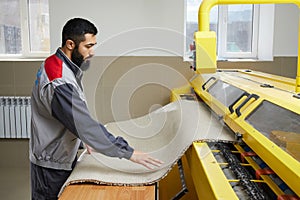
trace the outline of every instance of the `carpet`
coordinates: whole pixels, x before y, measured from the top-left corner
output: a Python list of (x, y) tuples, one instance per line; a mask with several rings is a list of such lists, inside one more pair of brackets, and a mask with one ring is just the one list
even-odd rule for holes
[(133, 186), (153, 184), (165, 177), (172, 168), (194, 141), (218, 141), (233, 142), (235, 141), (233, 132), (223, 125), (207, 106), (202, 102), (187, 100), (182, 100), (170, 103), (144, 116), (138, 118), (125, 121), (115, 122), (104, 125), (114, 136), (121, 136), (125, 138), (131, 146), (138, 150), (146, 152), (152, 156), (161, 160), (165, 163), (162, 166), (154, 170), (150, 170), (140, 165), (124, 159), (114, 158), (108, 157), (99, 153), (86, 154), (82, 154), (74, 170), (62, 188), (61, 191), (69, 184), (90, 182), (99, 184), (116, 185), (128, 185)]

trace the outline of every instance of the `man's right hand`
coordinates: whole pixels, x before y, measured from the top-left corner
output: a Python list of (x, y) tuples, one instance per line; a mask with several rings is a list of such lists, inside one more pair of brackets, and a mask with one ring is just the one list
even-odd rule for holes
[(153, 168), (156, 167), (160, 167), (163, 162), (150, 156), (146, 153), (138, 151), (134, 151), (130, 159), (131, 161), (142, 165), (151, 170), (155, 169)]

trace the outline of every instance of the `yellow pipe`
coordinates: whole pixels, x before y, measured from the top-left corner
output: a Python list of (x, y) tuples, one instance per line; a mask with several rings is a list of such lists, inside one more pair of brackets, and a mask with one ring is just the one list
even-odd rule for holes
[(299, 19), (299, 24), (298, 39), (298, 56), (297, 67), (298, 65), (297, 69), (296, 84), (295, 92), (298, 93), (300, 92), (300, 21)]
[(198, 14), (198, 20), (199, 24), (198, 25), (199, 31), (209, 31), (209, 22), (210, 22), (209, 18), (209, 14), (212, 7), (216, 5), (229, 4), (278, 4), (293, 3), (299, 6), (300, 8), (300, 0), (203, 0), (200, 6)]
[[(200, 6), (198, 13), (198, 27), (199, 31), (209, 31), (209, 22), (210, 24), (209, 15), (210, 11), (212, 7), (216, 5), (231, 4), (286, 4), (291, 3), (296, 4), (299, 8), (300, 6), (300, 0), (203, 0)], [(297, 68), (296, 85), (295, 89), (296, 93), (300, 92), (300, 26), (299, 24), (298, 39), (298, 57)], [(299, 22), (300, 24), (300, 19)]]

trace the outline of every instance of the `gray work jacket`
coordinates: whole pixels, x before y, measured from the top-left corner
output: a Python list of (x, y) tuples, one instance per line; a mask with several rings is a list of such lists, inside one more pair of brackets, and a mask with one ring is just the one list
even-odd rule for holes
[(111, 157), (116, 157), (129, 159), (133, 152), (133, 148), (129, 146), (127, 142), (121, 137), (115, 137), (110, 133), (106, 129), (103, 125), (94, 120), (91, 116), (88, 110), (81, 82), (83, 71), (69, 59), (66, 56), (59, 48), (56, 53), (45, 60), (38, 71), (37, 78), (33, 87), (31, 101), (32, 114), (31, 125), (30, 148), (30, 161), (35, 164), (44, 167), (56, 169), (71, 170), (71, 165), (75, 158), (81, 141), (89, 145), (97, 151)]

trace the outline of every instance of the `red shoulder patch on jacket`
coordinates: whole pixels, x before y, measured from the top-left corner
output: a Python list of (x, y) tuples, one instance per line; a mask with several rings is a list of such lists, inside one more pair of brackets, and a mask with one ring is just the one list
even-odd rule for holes
[(61, 78), (62, 76), (62, 64), (63, 64), (62, 60), (61, 60), (55, 55), (51, 55), (53, 56), (48, 57), (45, 61), (44, 67), (49, 80), (51, 81), (57, 78)]

